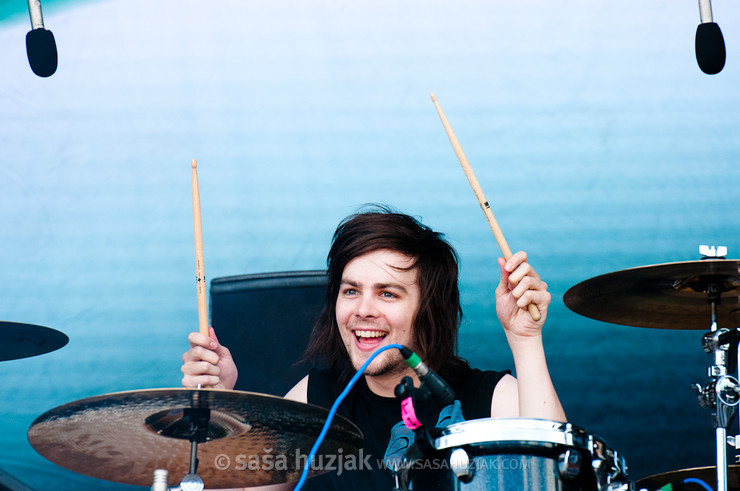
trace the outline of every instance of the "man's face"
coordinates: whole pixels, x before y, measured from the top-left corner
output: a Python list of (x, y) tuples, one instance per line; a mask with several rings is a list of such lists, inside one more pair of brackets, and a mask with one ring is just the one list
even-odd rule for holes
[[(413, 258), (389, 249), (381, 249), (356, 257), (345, 266), (335, 309), (336, 317), (341, 336), (354, 368), (358, 370), (374, 351), (383, 346), (395, 343), (404, 345), (413, 350), (413, 323), (420, 304), (420, 289), (417, 281), (418, 275), (417, 269), (403, 270), (413, 264)], [(380, 354), (366, 370), (364, 375), (373, 376), (402, 373), (408, 368), (398, 351), (393, 349)]]

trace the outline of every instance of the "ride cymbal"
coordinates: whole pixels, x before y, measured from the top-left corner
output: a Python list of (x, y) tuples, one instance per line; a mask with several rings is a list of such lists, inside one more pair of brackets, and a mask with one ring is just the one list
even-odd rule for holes
[(709, 330), (711, 322), (711, 310), (708, 298), (710, 289), (715, 287), (720, 296), (720, 302), (717, 308), (718, 327), (740, 327), (740, 260), (708, 259), (698, 261), (669, 263), (628, 269), (598, 276), (582, 282), (570, 288), (563, 297), (565, 305), (575, 312), (584, 316), (609, 323), (648, 328), (666, 329)]
[[(189, 472), (191, 444), (189, 439), (191, 415), (205, 416), (208, 420), (203, 442), (197, 445), (198, 464), (197, 473), (209, 488), (255, 486), (293, 481), (299, 478), (309, 452), (315, 442), (328, 415), (328, 411), (319, 407), (288, 400), (274, 396), (229, 390), (171, 388), (111, 393), (64, 404), (41, 415), (29, 426), (28, 441), (37, 452), (52, 462), (78, 473), (110, 481), (141, 486), (151, 486), (154, 469), (168, 469), (171, 480), (179, 481)], [(330, 456), (346, 458), (357, 453), (362, 445), (363, 437), (358, 428), (346, 419), (336, 415), (316, 457), (317, 467), (323, 462), (328, 467)], [(312, 475), (323, 471), (312, 466)]]
[(42, 326), (12, 322), (0, 321), (0, 361), (14, 360), (44, 354), (58, 349), (66, 345), (69, 340), (67, 336), (59, 331)]

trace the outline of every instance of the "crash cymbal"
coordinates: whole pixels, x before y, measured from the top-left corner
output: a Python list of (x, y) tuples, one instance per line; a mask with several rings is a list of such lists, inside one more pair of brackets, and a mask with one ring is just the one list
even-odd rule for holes
[(565, 305), (575, 312), (590, 318), (610, 323), (640, 327), (663, 329), (695, 329), (710, 330), (711, 312), (707, 293), (710, 284), (716, 285), (721, 295), (721, 302), (717, 310), (717, 320), (720, 327), (740, 327), (740, 261), (732, 260), (712, 259), (698, 261), (669, 263), (623, 270), (595, 277), (575, 285), (566, 292), (563, 298)]
[[(635, 484), (635, 490), (647, 489), (651, 491), (662, 489), (662, 487), (669, 484), (673, 485), (672, 489), (684, 489), (676, 486), (687, 478), (699, 479), (714, 489), (717, 483), (716, 467), (702, 467), (683, 469), (655, 475), (639, 480)], [(735, 490), (740, 489), (740, 465), (730, 465), (728, 468), (728, 489)]]
[[(171, 482), (179, 482), (189, 472), (191, 444), (188, 438), (188, 413), (195, 409), (209, 416), (206, 441), (197, 445), (198, 466), (197, 473), (204, 481), (207, 488), (222, 488), (263, 485), (297, 480), (328, 414), (326, 409), (273, 396), (238, 391), (171, 388), (111, 393), (69, 403), (46, 412), (33, 421), (28, 433), (29, 442), (36, 451), (49, 460), (72, 471), (109, 481), (142, 486), (151, 486), (154, 469), (168, 469)], [(331, 456), (346, 458), (357, 453), (362, 445), (363, 437), (358, 428), (346, 419), (336, 415), (316, 458), (319, 464), (330, 465)]]
[(0, 321), (0, 361), (5, 361), (30, 357), (50, 352), (65, 346), (68, 342), (68, 336), (56, 330), (42, 326), (12, 322)]

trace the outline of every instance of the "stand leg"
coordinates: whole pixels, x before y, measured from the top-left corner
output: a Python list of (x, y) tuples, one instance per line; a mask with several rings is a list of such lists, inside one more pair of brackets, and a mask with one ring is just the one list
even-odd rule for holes
[(716, 464), (717, 478), (717, 491), (727, 491), (728, 487), (727, 478), (727, 432), (725, 428), (719, 427), (716, 430), (716, 448), (717, 460)]

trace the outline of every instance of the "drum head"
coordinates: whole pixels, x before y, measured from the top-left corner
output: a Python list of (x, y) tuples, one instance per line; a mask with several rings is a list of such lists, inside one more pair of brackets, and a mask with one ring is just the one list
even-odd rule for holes
[(485, 418), (453, 424), (440, 430), (435, 439), (434, 447), (439, 450), (467, 445), (500, 447), (510, 443), (520, 446), (528, 446), (545, 447), (566, 446), (585, 450), (593, 454), (606, 447), (606, 443), (601, 439), (572, 424), (546, 420), (518, 418)]

